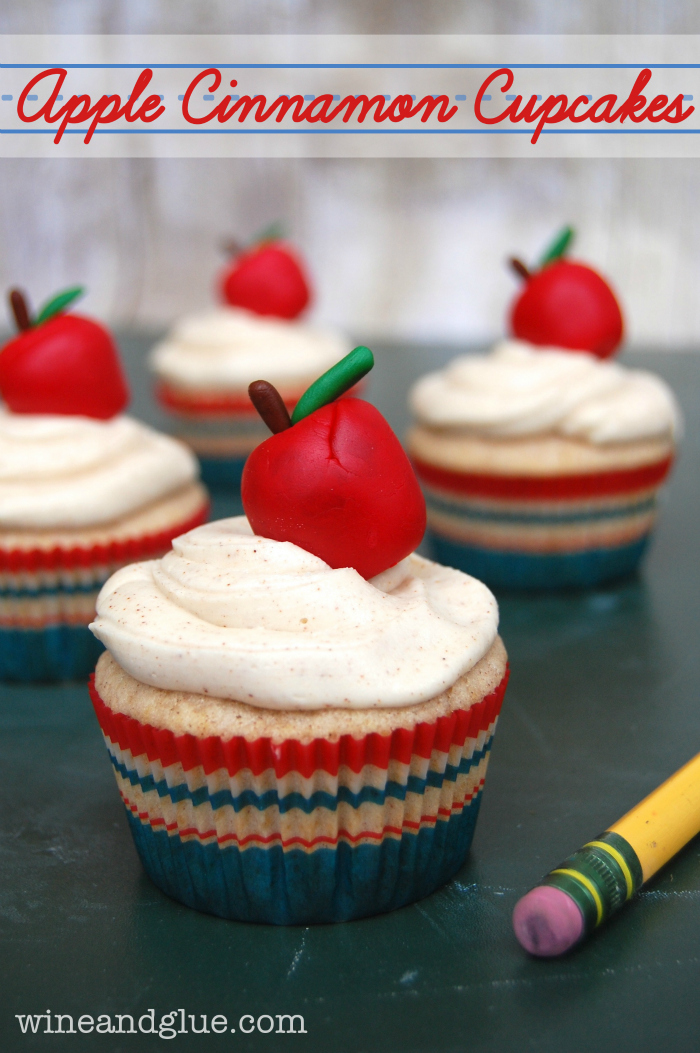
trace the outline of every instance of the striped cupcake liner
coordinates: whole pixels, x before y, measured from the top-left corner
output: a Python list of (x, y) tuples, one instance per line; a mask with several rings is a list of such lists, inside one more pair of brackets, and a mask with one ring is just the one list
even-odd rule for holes
[(436, 559), (479, 578), (494, 588), (509, 589), (589, 587), (631, 574), (640, 563), (654, 525), (658, 490), (671, 468), (671, 457), (659, 463), (630, 470), (538, 478), (491, 476), (449, 472), (414, 460), (426, 497), (428, 513), (428, 539)]
[(444, 884), (461, 866), (471, 844), (495, 728), (508, 674), (494, 691), (468, 709), (386, 735), (371, 734), (359, 739), (346, 734), (333, 741), (318, 738), (306, 743), (295, 740), (198, 738), (148, 726), (107, 707), (91, 683), (91, 694), (141, 862), (155, 884), (173, 898), (193, 908), (233, 920), (279, 924), (304, 924), (342, 921), (389, 911), (423, 897)]
[(181, 441), (188, 445), (198, 458), (202, 481), (211, 490), (239, 494), (243, 469), (248, 456), (259, 444), (269, 437), (270, 432), (257, 416), (252, 422), (244, 421), (241, 425), (233, 418), (209, 421), (205, 419), (197, 421), (185, 421), (177, 419), (170, 430)]
[(87, 628), (94, 617), (97, 596), (105, 581), (120, 567), (132, 562), (157, 557), (169, 550), (173, 538), (205, 523), (209, 507), (204, 505), (194, 515), (164, 531), (100, 545), (25, 549), (0, 547), (0, 680), (25, 682), (88, 678), (103, 647)]
[(198, 454), (201, 478), (207, 487), (213, 492), (239, 497), (243, 471), (248, 455), (238, 457), (206, 456)]
[[(270, 436), (270, 431), (262, 421), (246, 394), (206, 393), (188, 393), (161, 383), (155, 387), (155, 398), (171, 417), (171, 432), (191, 448), (199, 460), (202, 480), (209, 489), (218, 493), (239, 495), (243, 469), (248, 456), (258, 445)], [(284, 394), (285, 405), (291, 414), (303, 390)], [(348, 396), (359, 395), (366, 386), (361, 382), (347, 392)]]
[[(250, 452), (270, 435), (269, 430), (262, 421), (246, 394), (208, 393), (190, 393), (172, 388), (162, 382), (155, 387), (155, 398), (171, 417), (171, 431), (191, 448), (199, 459), (202, 480), (209, 489), (218, 492), (239, 494), (243, 467)], [(291, 413), (299, 395), (285, 401)]]

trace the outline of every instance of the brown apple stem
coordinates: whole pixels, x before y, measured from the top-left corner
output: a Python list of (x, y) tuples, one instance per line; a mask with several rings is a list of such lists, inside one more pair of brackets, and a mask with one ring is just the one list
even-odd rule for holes
[(519, 259), (512, 256), (509, 261), (511, 267), (522, 279), (527, 280), (530, 278), (530, 272), (526, 265)]
[(26, 331), (32, 327), (31, 319), (25, 296), (19, 289), (12, 289), (9, 293), (9, 301), (15, 320), (17, 327), (20, 332)]
[(220, 244), (223, 252), (232, 257), (238, 256), (244, 251), (244, 247), (242, 243), (234, 239), (228, 239)]
[(269, 382), (262, 380), (256, 380), (249, 385), (248, 394), (255, 408), (266, 425), (274, 435), (289, 428), (293, 425), (289, 413), (281, 396), (275, 387)]

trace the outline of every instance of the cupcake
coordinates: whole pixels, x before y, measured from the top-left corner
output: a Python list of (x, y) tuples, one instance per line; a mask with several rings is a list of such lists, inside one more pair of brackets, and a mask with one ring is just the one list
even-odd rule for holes
[(54, 299), (33, 321), (20, 293), (12, 297), (20, 333), (0, 351), (0, 490), (0, 679), (20, 681), (65, 679), (88, 676), (102, 648), (89, 630), (99, 589), (115, 570), (133, 560), (163, 555), (174, 536), (206, 521), (207, 495), (198, 481), (196, 461), (185, 446), (121, 414), (129, 394), (109, 332), (92, 320), (64, 311), (79, 289)]
[(657, 492), (671, 469), (680, 418), (674, 395), (663, 381), (654, 375), (606, 360), (622, 338), (622, 317), (609, 285), (589, 267), (551, 256), (537, 274), (526, 273), (526, 287), (514, 306), (511, 325), (520, 339), (501, 342), (486, 356), (459, 356), (441, 371), (424, 376), (411, 390), (410, 403), (417, 422), (407, 438), (410, 454), (424, 490), (428, 509), (428, 535), (436, 560), (478, 576), (495, 588), (589, 587), (632, 573), (642, 557), (655, 521)]
[[(491, 743), (507, 679), (506, 654), (497, 632), (497, 605), (487, 587), (467, 576), (410, 553), (424, 532), (425, 510), (420, 490), (398, 441), (375, 409), (360, 400), (306, 401), (291, 428), (269, 408), (275, 397), (257, 400), (276, 433), (253, 452), (244, 470), (243, 499), (248, 515), (203, 526), (175, 540), (172, 551), (160, 560), (135, 564), (116, 573), (102, 589), (93, 630), (107, 648), (97, 666), (92, 695), (139, 856), (149, 876), (168, 895), (196, 909), (237, 920), (283, 924), (341, 921), (394, 909), (432, 892), (460, 868), (472, 839)], [(340, 538), (333, 528), (341, 515), (349, 525)]]
[(237, 492), (246, 457), (268, 434), (247, 396), (248, 384), (264, 375), (276, 385), (290, 411), (309, 384), (349, 351), (347, 343), (339, 334), (303, 324), (299, 319), (311, 297), (302, 266), (290, 248), (280, 241), (265, 241), (237, 255), (220, 280), (223, 307), (180, 319), (166, 339), (153, 349), (149, 362), (156, 379), (156, 399), (170, 416), (174, 432), (194, 450), (199, 457), (205, 481), (211, 486)]

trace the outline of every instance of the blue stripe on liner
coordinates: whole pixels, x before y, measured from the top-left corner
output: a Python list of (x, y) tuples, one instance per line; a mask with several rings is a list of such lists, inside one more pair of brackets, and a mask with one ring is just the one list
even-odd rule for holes
[(108, 570), (105, 574), (89, 583), (60, 583), (54, 586), (39, 586), (35, 588), (0, 588), (0, 599), (29, 599), (60, 595), (71, 595), (97, 593), (112, 572)]
[(204, 457), (199, 456), (202, 482), (211, 490), (227, 492), (239, 495), (243, 468), (247, 458), (243, 457), (236, 458), (232, 457)]
[(351, 845), (342, 841), (335, 847), (318, 847), (311, 852), (274, 843), (268, 847), (204, 844), (195, 840), (185, 841), (140, 821), (127, 809), (130, 827), (141, 862), (152, 881), (166, 894), (191, 908), (233, 920), (275, 924), (308, 924), (344, 921), (390, 911), (430, 894), (451, 878), (464, 862), (472, 840), (481, 800), (481, 793), (459, 814), (412, 834), (405, 831), (400, 838), (388, 837), (378, 844)]
[(46, 627), (42, 629), (0, 628), (0, 680), (23, 682), (54, 681), (81, 679), (85, 680), (94, 669), (97, 659), (104, 648), (86, 626), (60, 624)]
[(627, 503), (621, 506), (568, 512), (563, 507), (561, 512), (511, 511), (500, 508), (492, 510), (465, 502), (459, 503), (437, 496), (432, 491), (426, 490), (426, 500), (428, 507), (447, 514), (456, 515), (467, 520), (511, 524), (556, 525), (596, 522), (602, 520), (612, 520), (653, 511), (656, 506), (656, 497), (652, 496), (640, 501)]
[(482, 750), (474, 752), (471, 758), (463, 758), (459, 766), (447, 765), (444, 773), (430, 771), (426, 780), (409, 775), (406, 786), (389, 780), (384, 788), (365, 786), (356, 794), (347, 787), (339, 786), (336, 795), (323, 791), (316, 791), (307, 797), (295, 791), (280, 798), (275, 788), (259, 795), (249, 788), (234, 796), (228, 788), (210, 794), (206, 784), (192, 792), (185, 781), (171, 787), (165, 779), (156, 781), (151, 774), (141, 778), (137, 770), (128, 768), (109, 752), (114, 770), (133, 786), (139, 786), (144, 793), (156, 791), (159, 797), (169, 799), (175, 804), (187, 800), (195, 807), (209, 803), (214, 811), (229, 806), (237, 813), (248, 807), (263, 811), (276, 806), (282, 815), (296, 808), (308, 815), (318, 807), (335, 812), (339, 803), (345, 803), (356, 809), (366, 802), (382, 806), (388, 797), (404, 801), (408, 792), (423, 795), (427, 787), (441, 788), (445, 782), (454, 782), (458, 775), (467, 773), (488, 755), (492, 742), (492, 735)]
[(430, 531), (427, 536), (434, 558), (442, 564), (454, 567), (478, 578), (493, 588), (506, 591), (528, 589), (586, 588), (627, 576), (636, 569), (648, 544), (649, 534), (631, 544), (612, 548), (598, 548), (578, 552), (536, 554), (489, 549), (463, 544)]

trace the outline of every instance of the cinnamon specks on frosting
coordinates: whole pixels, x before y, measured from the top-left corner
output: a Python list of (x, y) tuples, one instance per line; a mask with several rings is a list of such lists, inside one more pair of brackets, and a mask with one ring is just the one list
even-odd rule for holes
[(485, 586), (469, 576), (413, 555), (367, 582), (352, 568), (332, 570), (324, 561), (294, 545), (253, 536), (244, 517), (211, 523), (174, 540), (173, 551), (160, 560), (132, 565), (116, 573), (104, 587), (97, 602), (97, 617), (92, 628), (124, 669), (138, 680), (167, 689), (206, 693), (222, 698), (245, 699), (258, 706), (279, 709), (340, 707), (403, 706), (424, 701), (446, 690), (483, 657), (496, 639), (498, 619), (496, 600)]

